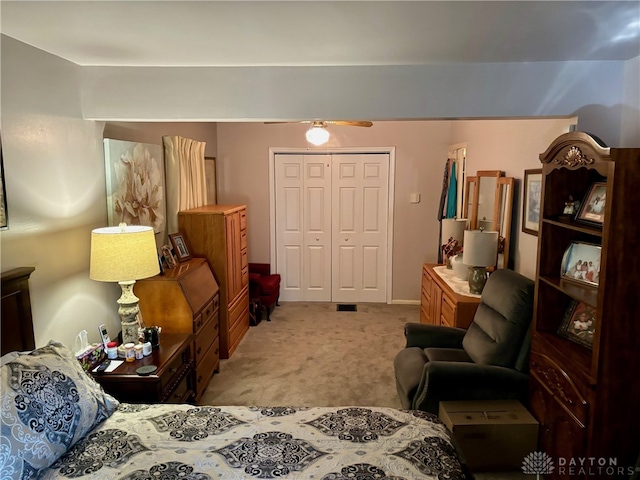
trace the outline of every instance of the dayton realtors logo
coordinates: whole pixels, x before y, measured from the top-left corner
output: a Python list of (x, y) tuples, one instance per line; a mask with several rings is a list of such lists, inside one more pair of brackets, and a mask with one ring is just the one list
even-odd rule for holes
[(532, 452), (523, 459), (522, 469), (525, 474), (535, 474), (537, 480), (539, 480), (541, 475), (553, 473), (554, 465), (552, 458), (544, 452)]
[(557, 460), (557, 469), (552, 457), (543, 452), (532, 452), (524, 458), (522, 465), (522, 470), (525, 474), (536, 475), (536, 480), (540, 480), (540, 475), (552, 474), (555, 468), (557, 474), (563, 476), (592, 476), (596, 478), (602, 478), (606, 476), (629, 476), (633, 475), (635, 471), (640, 471), (640, 468), (631, 466), (629, 467), (619, 466), (617, 458), (591, 457), (579, 457), (571, 458), (559, 457)]

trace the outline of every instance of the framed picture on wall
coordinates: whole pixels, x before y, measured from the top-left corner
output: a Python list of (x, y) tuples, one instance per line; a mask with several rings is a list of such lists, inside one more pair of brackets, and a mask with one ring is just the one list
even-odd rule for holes
[(156, 234), (164, 235), (166, 228), (166, 204), (163, 148), (159, 145), (124, 141), (105, 138), (104, 141), (108, 226), (116, 226), (122, 222), (132, 225), (151, 226)]
[(8, 219), (6, 199), (6, 195), (5, 182), (3, 161), (2, 152), (2, 147), (0, 142), (0, 229), (8, 229)]
[(537, 236), (539, 231), (540, 211), (540, 207), (542, 180), (542, 169), (530, 169), (525, 171), (524, 180), (523, 212), (522, 223), (522, 231)]

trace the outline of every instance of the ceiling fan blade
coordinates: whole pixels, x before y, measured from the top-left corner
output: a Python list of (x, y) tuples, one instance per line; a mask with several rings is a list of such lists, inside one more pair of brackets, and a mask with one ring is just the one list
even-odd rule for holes
[(366, 127), (370, 127), (374, 124), (373, 123), (369, 121), (345, 121), (338, 120), (334, 121), (327, 121), (326, 123), (342, 126), (353, 126)]
[(301, 123), (309, 123), (316, 124), (314, 123), (322, 124), (326, 126), (327, 124), (341, 126), (349, 126), (370, 127), (374, 124), (370, 121), (354, 121), (332, 120), (325, 121), (319, 120), (313, 120), (311, 121), (274, 121), (262, 122), (265, 124), (278, 124)]
[(262, 122), (265, 124), (282, 124), (301, 123), (312, 123), (312, 121), (268, 121), (266, 122)]

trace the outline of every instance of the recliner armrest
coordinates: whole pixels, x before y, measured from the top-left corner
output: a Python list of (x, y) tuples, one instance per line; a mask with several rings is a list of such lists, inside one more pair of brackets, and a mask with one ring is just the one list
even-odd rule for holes
[(413, 402), (412, 408), (437, 413), (440, 401), (517, 399), (526, 403), (528, 395), (529, 376), (517, 370), (498, 366), (459, 362), (432, 361), (425, 365), (422, 379)]
[(457, 328), (417, 323), (407, 323), (404, 330), (406, 341), (406, 348), (412, 347), (427, 348), (433, 347), (442, 348), (462, 348), (462, 340), (467, 330)]

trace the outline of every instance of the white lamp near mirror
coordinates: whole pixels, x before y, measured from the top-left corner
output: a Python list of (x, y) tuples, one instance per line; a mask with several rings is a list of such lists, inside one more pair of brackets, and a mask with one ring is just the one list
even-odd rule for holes
[(464, 233), (464, 249), (462, 263), (470, 267), (470, 273), (468, 279), (470, 292), (474, 294), (481, 294), (488, 276), (488, 272), (487, 267), (494, 267), (497, 261), (498, 243), (499, 232), (495, 231), (473, 230), (466, 230)]
[[(442, 221), (442, 245), (444, 260), (448, 269), (452, 269), (451, 262), (451, 258), (457, 254), (464, 244), (464, 232), (468, 225), (468, 219), (448, 218), (444, 218)], [(455, 247), (452, 252), (446, 252), (445, 248), (450, 242), (454, 243)]]

